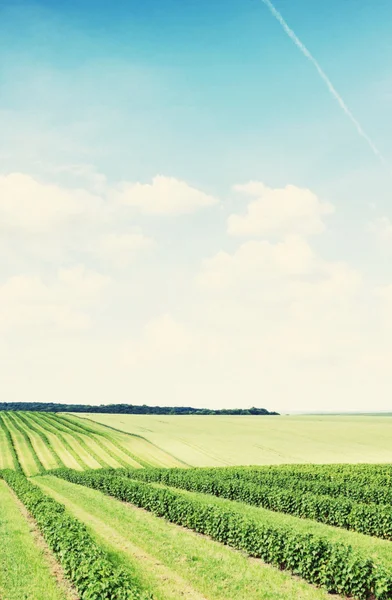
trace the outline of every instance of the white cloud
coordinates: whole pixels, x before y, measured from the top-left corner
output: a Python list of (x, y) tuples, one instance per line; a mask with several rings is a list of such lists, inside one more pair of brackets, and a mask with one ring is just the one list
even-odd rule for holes
[(238, 285), (242, 282), (247, 281), (253, 286), (262, 280), (293, 275), (306, 275), (313, 271), (318, 262), (312, 250), (304, 239), (292, 235), (282, 242), (275, 244), (265, 241), (250, 241), (243, 244), (231, 255), (225, 252), (220, 252), (213, 257), (204, 261), (202, 270), (198, 277), (199, 284), (215, 287), (222, 287), (232, 285)]
[(218, 199), (199, 190), (191, 186), (184, 182), (172, 177), (157, 176), (152, 179), (152, 184), (132, 183), (124, 182), (119, 185), (113, 196), (117, 202), (136, 208), (145, 214), (158, 215), (170, 215), (187, 214), (192, 213), (201, 208), (208, 207), (218, 203)]
[(235, 186), (234, 190), (259, 197), (249, 204), (245, 215), (232, 214), (228, 219), (228, 234), (235, 236), (251, 236), (270, 235), (285, 236), (289, 234), (310, 235), (321, 233), (324, 229), (322, 218), (326, 215), (331, 214), (334, 210), (331, 204), (320, 201), (315, 194), (308, 190), (289, 185), (281, 189), (272, 189), (259, 182), (251, 182), (247, 184)]
[(102, 236), (97, 240), (96, 244), (92, 246), (91, 251), (105, 262), (109, 263), (116, 267), (127, 267), (139, 254), (151, 249), (154, 247), (155, 243), (153, 239), (140, 233), (110, 233)]
[(52, 184), (42, 183), (30, 176), (22, 173), (14, 173), (7, 175), (0, 175), (0, 228), (4, 230), (11, 229), (18, 229), (33, 233), (40, 233), (45, 232), (65, 222), (71, 223), (78, 219), (97, 214), (101, 207), (101, 201), (99, 197), (81, 189), (67, 190)]
[(81, 265), (70, 269), (60, 269), (54, 278), (46, 280), (36, 275), (16, 275), (11, 277), (0, 286), (0, 330), (18, 331), (25, 333), (30, 330), (42, 333), (47, 330), (76, 330), (89, 328), (91, 322), (88, 312), (89, 307), (98, 302), (109, 282), (108, 278), (98, 273), (90, 271)]
[(375, 219), (369, 224), (369, 230), (375, 237), (380, 243), (390, 245), (388, 244), (392, 244), (392, 224), (391, 220), (387, 217), (383, 216)]

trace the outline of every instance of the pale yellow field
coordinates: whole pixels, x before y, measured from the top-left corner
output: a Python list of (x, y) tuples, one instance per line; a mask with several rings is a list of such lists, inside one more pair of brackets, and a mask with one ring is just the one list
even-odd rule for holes
[(143, 437), (179, 459), (192, 466), (296, 463), (381, 462), (392, 462), (392, 416), (268, 416), (264, 417), (244, 416), (171, 416), (149, 415), (84, 414), (79, 416)]

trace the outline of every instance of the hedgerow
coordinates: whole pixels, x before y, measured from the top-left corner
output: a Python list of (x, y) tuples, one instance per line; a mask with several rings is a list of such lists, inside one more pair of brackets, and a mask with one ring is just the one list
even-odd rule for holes
[(33, 484), (23, 475), (11, 470), (3, 470), (1, 475), (26, 507), (35, 520), (46, 541), (60, 562), (66, 575), (73, 583), (82, 600), (145, 600), (152, 596), (143, 594), (125, 571), (114, 566), (105, 553), (94, 541), (83, 524), (68, 514), (63, 505), (44, 494), (40, 488)]
[(358, 503), (343, 496), (333, 497), (306, 492), (294, 489), (285, 489), (275, 483), (267, 485), (260, 485), (247, 480), (235, 479), (229, 479), (222, 477), (220, 469), (206, 471), (202, 469), (149, 469), (140, 470), (130, 469), (115, 471), (121, 475), (125, 475), (130, 478), (150, 482), (158, 482), (183, 489), (205, 493), (234, 500), (303, 518), (312, 519), (322, 523), (354, 531), (392, 541), (392, 506)]
[(330, 592), (362, 599), (371, 599), (384, 600), (392, 597), (392, 574), (383, 566), (377, 565), (371, 560), (363, 557), (348, 546), (331, 542), (315, 535), (297, 533), (295, 529), (278, 525), (263, 524), (262, 521), (246, 517), (237, 509), (228, 510), (202, 501), (196, 497), (186, 496), (181, 492), (130, 479), (106, 472), (92, 471), (79, 472), (67, 469), (60, 469), (51, 472), (58, 477), (102, 491), (123, 501), (130, 502), (172, 522), (210, 536), (216, 540), (246, 552), (251, 556), (256, 557), (281, 569), (285, 569)]

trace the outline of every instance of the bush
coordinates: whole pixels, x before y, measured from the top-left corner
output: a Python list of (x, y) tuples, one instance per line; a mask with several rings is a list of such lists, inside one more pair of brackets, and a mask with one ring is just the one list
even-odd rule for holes
[(10, 470), (3, 470), (2, 476), (34, 518), (46, 541), (60, 562), (66, 575), (74, 585), (82, 600), (127, 600), (146, 599), (124, 570), (115, 567), (108, 558), (105, 553), (94, 541), (83, 524), (74, 518), (67, 514), (63, 505), (46, 495), (21, 474)]
[(148, 482), (157, 482), (191, 491), (206, 493), (225, 498), (304, 518), (312, 519), (322, 523), (385, 539), (392, 540), (392, 506), (359, 503), (343, 496), (333, 497), (304, 491), (293, 487), (288, 489), (282, 488), (280, 478), (263, 485), (245, 479), (235, 478), (228, 478), (226, 473), (220, 469), (151, 469), (131, 469), (117, 470), (117, 474)]
[(206, 503), (195, 497), (188, 496), (176, 491), (119, 476), (109, 472), (95, 471), (77, 472), (66, 468), (51, 472), (58, 477), (102, 491), (123, 501), (130, 502), (172, 522), (209, 536), (216, 540), (246, 552), (251, 556), (256, 557), (281, 569), (286, 569), (312, 583), (324, 588), (330, 592), (362, 599), (374, 598), (378, 600), (384, 600), (392, 597), (392, 574), (383, 567), (375, 564), (372, 560), (364, 558), (353, 550), (349, 545), (332, 543), (325, 539), (309, 534), (305, 535), (297, 533), (295, 528), (267, 525), (260, 521), (243, 516), (240, 510), (230, 510)]

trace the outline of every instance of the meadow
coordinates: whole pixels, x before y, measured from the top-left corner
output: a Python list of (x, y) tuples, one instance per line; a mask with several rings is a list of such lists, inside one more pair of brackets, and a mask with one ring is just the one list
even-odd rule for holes
[(336, 415), (269, 416), (262, 418), (250, 416), (178, 416), (99, 414), (80, 415), (91, 420), (143, 437), (191, 466), (211, 466), (300, 463), (365, 463), (392, 462), (392, 416)]
[[(361, 600), (386, 600), (392, 598), (392, 478), (390, 430), (392, 422), (389, 417), (188, 417), (121, 415), (85, 415), (0, 412), (0, 599), (5, 600), (97, 600), (101, 599), (178, 600), (302, 600), (357, 598)], [(327, 435), (328, 429), (334, 446), (328, 449)], [(370, 440), (372, 431), (378, 439)]]

